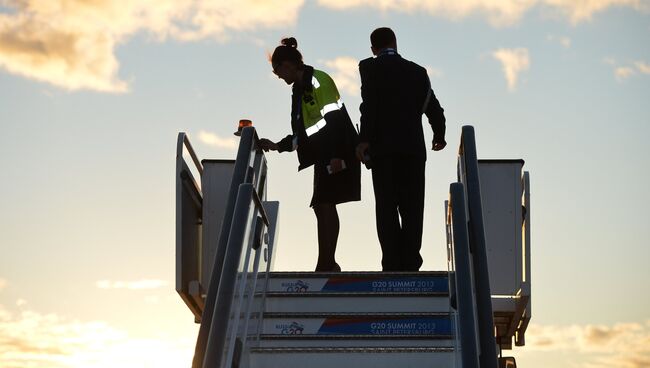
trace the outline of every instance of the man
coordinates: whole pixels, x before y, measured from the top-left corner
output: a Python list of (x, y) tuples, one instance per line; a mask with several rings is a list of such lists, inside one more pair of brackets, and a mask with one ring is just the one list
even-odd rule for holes
[(436, 152), (445, 148), (445, 119), (443, 110), (432, 91), (426, 69), (401, 57), (397, 52), (397, 44), (394, 32), (389, 28), (377, 28), (370, 36), (372, 53), (375, 57), (362, 60), (359, 65), (362, 98), (360, 142), (356, 150), (357, 157), (371, 168), (376, 204), (376, 225), (382, 252), (382, 267), (384, 271), (418, 271), (423, 262), (420, 253), (423, 225), (426, 150), (422, 125), (422, 115), (426, 114), (434, 133), (432, 148)]

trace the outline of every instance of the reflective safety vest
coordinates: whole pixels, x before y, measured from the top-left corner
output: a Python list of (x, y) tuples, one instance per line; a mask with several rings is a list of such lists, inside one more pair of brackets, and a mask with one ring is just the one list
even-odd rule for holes
[(334, 82), (329, 75), (322, 71), (314, 69), (312, 80), (312, 91), (305, 90), (302, 100), (302, 112), (306, 135), (310, 136), (316, 133), (325, 127), (327, 123), (324, 117), (329, 112), (340, 110), (343, 106), (342, 100)]

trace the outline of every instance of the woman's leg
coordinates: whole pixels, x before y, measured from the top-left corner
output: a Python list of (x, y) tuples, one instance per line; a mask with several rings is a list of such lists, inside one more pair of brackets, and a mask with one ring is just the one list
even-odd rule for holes
[(319, 203), (313, 206), (317, 219), (317, 226), (319, 253), (316, 271), (320, 271), (324, 272), (331, 271), (340, 271), (340, 267), (335, 260), (335, 254), (339, 231), (339, 219), (335, 204)]

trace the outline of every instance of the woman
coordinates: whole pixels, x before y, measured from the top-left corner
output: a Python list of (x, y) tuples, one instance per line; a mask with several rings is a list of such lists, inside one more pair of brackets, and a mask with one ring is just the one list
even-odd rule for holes
[(311, 204), (317, 219), (319, 253), (316, 271), (333, 271), (337, 272), (341, 270), (335, 259), (335, 253), (339, 231), (339, 221), (336, 204), (360, 200), (360, 164), (355, 156), (355, 148), (357, 141), (357, 135), (334, 82), (326, 73), (303, 63), (302, 56), (298, 50), (296, 38), (285, 38), (275, 50), (271, 58), (273, 73), (292, 87), (291, 127), (292, 133), (276, 143), (264, 138), (260, 140), (260, 145), (265, 151), (272, 150), (283, 152), (298, 150), (299, 170), (314, 165), (314, 183)]

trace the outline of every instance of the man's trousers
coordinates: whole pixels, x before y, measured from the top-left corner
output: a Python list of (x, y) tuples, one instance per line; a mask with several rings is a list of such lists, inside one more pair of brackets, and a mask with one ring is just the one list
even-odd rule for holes
[(383, 271), (418, 271), (423, 262), (419, 252), (422, 241), (424, 202), (425, 180), (425, 158), (407, 156), (405, 157), (397, 157), (373, 159), (372, 166), (372, 175), (376, 206), (376, 223), (378, 236), (382, 251), (382, 265)]

